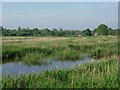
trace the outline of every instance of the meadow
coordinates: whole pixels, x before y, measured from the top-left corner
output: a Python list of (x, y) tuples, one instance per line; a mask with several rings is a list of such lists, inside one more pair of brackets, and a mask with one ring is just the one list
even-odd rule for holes
[(71, 61), (82, 58), (83, 56), (88, 55), (92, 58), (95, 59), (95, 62), (91, 62), (83, 64), (78, 67), (70, 69), (66, 69), (60, 70), (58, 69), (54, 71), (46, 71), (41, 73), (23, 74), (13, 77), (11, 75), (5, 76), (7, 77), (2, 77), (3, 88), (118, 88), (118, 45), (118, 38), (115, 36), (82, 36), (80, 37), (2, 37), (2, 61), (3, 63), (7, 61), (10, 62), (11, 60), (20, 61), (21, 61), (27, 64), (34, 64), (38, 65), (48, 58), (53, 58), (58, 59), (62, 61), (70, 60)]

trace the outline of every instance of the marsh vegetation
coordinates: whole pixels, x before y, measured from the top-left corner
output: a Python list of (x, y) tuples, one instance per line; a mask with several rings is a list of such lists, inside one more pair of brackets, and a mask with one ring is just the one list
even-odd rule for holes
[(118, 56), (117, 41), (117, 37), (115, 36), (101, 36), (102, 35), (95, 37), (96, 36), (92, 36), (72, 37), (2, 37), (2, 55), (2, 62), (4, 63), (12, 61), (22, 62), (29, 65), (41, 65), (42, 62), (44, 62), (49, 59), (54, 59), (62, 61), (71, 61), (82, 60), (83, 58), (88, 56), (95, 60), (95, 62), (88, 62), (80, 65), (71, 69), (67, 68), (61, 69), (57, 68), (57, 69), (53, 71), (49, 70), (46, 71), (41, 73), (39, 72), (36, 73), (34, 72), (30, 74), (22, 74), (18, 76), (14, 76), (9, 75), (2, 78), (3, 84), (3, 88), (10, 88), (8, 87), (15, 88), (44, 88), (60, 88), (64, 87), (69, 88), (67, 87), (74, 88), (96, 88), (117, 88), (118, 86), (118, 82), (117, 84), (118, 78), (118, 62), (117, 58)]

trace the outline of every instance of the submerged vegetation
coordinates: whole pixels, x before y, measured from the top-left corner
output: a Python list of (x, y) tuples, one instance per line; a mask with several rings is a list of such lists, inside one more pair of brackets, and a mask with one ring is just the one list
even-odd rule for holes
[(14, 77), (11, 76), (3, 77), (3, 88), (63, 88), (61, 87), (70, 88), (117, 88), (118, 86), (118, 82), (117, 84), (118, 78), (118, 62), (117, 57), (118, 53), (117, 48), (117, 37), (115, 36), (96, 36), (98, 37), (93, 36), (89, 37), (90, 36), (86, 36), (84, 37), (3, 37), (2, 51), (3, 55), (2, 54), (3, 61), (2, 59), (3, 63), (6, 59), (9, 60), (13, 59), (17, 61), (21, 61), (25, 63), (32, 64), (40, 64), (45, 60), (47, 60), (47, 58), (55, 58), (62, 61), (67, 60), (74, 60), (82, 58), (83, 55), (88, 55), (95, 59), (96, 61), (92, 63), (87, 63), (75, 68), (71, 69), (58, 70), (52, 71), (48, 71), (41, 73), (39, 73), (25, 74)]

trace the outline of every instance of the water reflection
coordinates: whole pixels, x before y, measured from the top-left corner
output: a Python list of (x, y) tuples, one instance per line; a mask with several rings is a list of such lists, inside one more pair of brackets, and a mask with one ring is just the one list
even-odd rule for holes
[(26, 73), (28, 74), (34, 72), (32, 71), (37, 72), (43, 72), (47, 70), (63, 69), (66, 68), (73, 68), (82, 64), (86, 62), (90, 62), (95, 61), (89, 57), (84, 57), (84, 58), (77, 60), (72, 61), (66, 60), (68, 61), (62, 61), (54, 59), (49, 59), (45, 61), (38, 65), (37, 64), (33, 65), (35, 64), (27, 64), (23, 62), (19, 61), (19, 62), (14, 61), (10, 62), (8, 62), (0, 64), (1, 66), (2, 64), (2, 75), (4, 76), (8, 74), (12, 75), (14, 75), (12, 76), (17, 75), (21, 73)]

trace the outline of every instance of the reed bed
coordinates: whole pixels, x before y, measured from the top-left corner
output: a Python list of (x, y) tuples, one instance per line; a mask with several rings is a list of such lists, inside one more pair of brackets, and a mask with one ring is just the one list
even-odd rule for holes
[[(80, 58), (80, 54), (78, 53), (86, 53), (90, 55), (91, 55), (92, 58), (98, 59), (105, 58), (109, 57), (113, 55), (116, 55), (118, 51), (117, 50), (117, 39), (114, 37), (89, 37), (91, 38), (86, 37), (72, 38), (70, 37), (69, 39), (50, 41), (42, 42), (36, 41), (36, 43), (31, 42), (30, 44), (25, 42), (20, 43), (4, 44), (2, 45), (3, 53), (2, 57), (4, 62), (4, 59), (8, 59), (17, 57), (21, 59), (24, 56), (29, 53), (33, 53), (38, 52), (41, 54), (44, 54), (44, 56), (59, 56), (56, 58), (61, 59), (75, 59)], [(53, 39), (52, 37), (51, 39)], [(84, 43), (83, 41), (84, 39)], [(41, 59), (41, 55), (40, 57)], [(85, 39), (86, 38), (88, 39)], [(99, 43), (100, 42), (102, 43)]]
[(13, 77), (9, 75), (7, 77), (3, 78), (2, 77), (3, 88), (118, 88), (118, 67), (118, 61), (115, 59), (108, 59), (110, 60), (105, 60), (97, 61), (94, 63), (87, 63), (80, 66), (76, 68), (72, 69), (57, 70), (53, 71), (48, 71), (41, 73), (33, 73), (28, 75), (26, 74), (22, 74), (19, 76)]
[[(3, 84), (3, 88), (118, 88), (118, 62), (117, 58), (118, 54), (117, 41), (117, 37), (113, 36), (98, 36), (96, 37), (92, 36), (90, 37), (67, 37), (67, 39), (60, 39), (60, 37), (49, 38), (48, 36), (47, 40), (45, 40), (41, 37), (36, 37), (39, 39), (37, 40), (34, 39), (29, 42), (24, 41), (24, 38), (19, 38), (20, 42), (15, 42), (9, 43), (9, 41), (5, 43), (2, 44), (2, 60), (3, 62), (7, 60), (15, 59), (17, 61), (21, 61), (25, 62), (29, 64), (39, 64), (43, 61), (48, 59), (46, 58), (55, 58), (61, 60), (73, 60), (80, 59), (83, 53), (90, 55), (90, 56), (96, 60), (95, 62), (91, 63), (87, 63), (80, 66), (72, 69), (68, 69), (51, 71), (47, 71), (42, 73), (22, 74), (18, 76), (13, 77), (9, 75), (6, 77), (2, 78)], [(3, 42), (6, 40), (4, 37)], [(44, 40), (39, 40), (42, 39)]]

